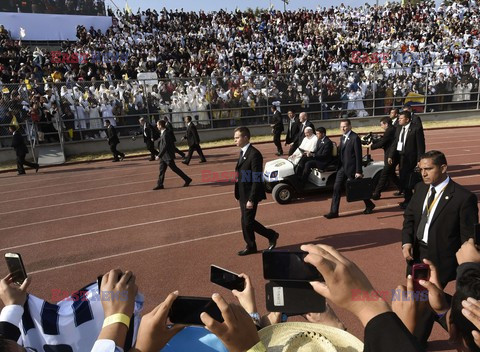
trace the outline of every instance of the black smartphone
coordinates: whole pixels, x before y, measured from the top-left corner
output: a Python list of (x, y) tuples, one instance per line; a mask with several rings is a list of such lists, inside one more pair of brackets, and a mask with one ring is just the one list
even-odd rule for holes
[(243, 291), (245, 287), (245, 279), (241, 277), (237, 274), (222, 268), (215, 265), (211, 265), (210, 269), (210, 280), (211, 282), (230, 290), (234, 290)]
[(263, 261), (263, 265), (264, 279), (275, 281), (323, 281), (323, 278), (316, 268), (312, 265), (304, 262), (304, 259), (309, 253), (300, 251), (296, 252), (280, 250), (273, 250), (271, 251), (264, 251), (262, 255)]
[(478, 246), (480, 246), (480, 224), (476, 224), (475, 227), (475, 236), (474, 241), (475, 239), (475, 244)]
[(198, 297), (178, 296), (173, 303), (169, 313), (170, 322), (177, 324), (196, 325), (204, 325), (200, 318), (200, 314), (204, 312), (208, 313), (211, 317), (220, 322), (224, 321), (221, 313), (217, 305), (211, 298)]
[(13, 282), (21, 286), (25, 280), (26, 280), (27, 276), (25, 268), (20, 253), (6, 253), (5, 256), (6, 263), (9, 271), (13, 276)]
[(324, 312), (326, 309), (325, 302), (325, 298), (317, 293), (308, 282), (272, 282), (265, 284), (266, 298), (266, 307), (269, 312), (281, 312), (287, 315), (299, 315), (312, 312)]

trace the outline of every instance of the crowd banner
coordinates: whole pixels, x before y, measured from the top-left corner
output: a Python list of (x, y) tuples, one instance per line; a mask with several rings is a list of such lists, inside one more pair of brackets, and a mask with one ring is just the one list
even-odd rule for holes
[(60, 40), (77, 41), (77, 26), (82, 25), (88, 29), (92, 26), (97, 30), (99, 29), (104, 33), (108, 28), (112, 26), (112, 18), (107, 16), (92, 16), (70, 15), (48, 14), (13, 13), (9, 12), (0, 12), (0, 23), (10, 32), (12, 39), (16, 40), (47, 41), (56, 41)]

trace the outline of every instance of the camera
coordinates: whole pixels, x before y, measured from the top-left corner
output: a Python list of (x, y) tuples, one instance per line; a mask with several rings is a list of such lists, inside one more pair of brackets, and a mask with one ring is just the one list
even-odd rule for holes
[(361, 144), (364, 145), (368, 145), (377, 142), (380, 138), (381, 140), (381, 136), (376, 135), (371, 132), (366, 135), (362, 137), (361, 138)]

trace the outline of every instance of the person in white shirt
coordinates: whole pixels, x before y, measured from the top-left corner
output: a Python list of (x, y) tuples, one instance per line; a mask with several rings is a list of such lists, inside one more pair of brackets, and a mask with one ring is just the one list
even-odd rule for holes
[(310, 152), (310, 153), (314, 151), (317, 143), (318, 138), (314, 133), (313, 129), (310, 127), (306, 127), (304, 131), (305, 137), (299, 147), (295, 151), (288, 159), (295, 165), (298, 165), (301, 159), (306, 153)]

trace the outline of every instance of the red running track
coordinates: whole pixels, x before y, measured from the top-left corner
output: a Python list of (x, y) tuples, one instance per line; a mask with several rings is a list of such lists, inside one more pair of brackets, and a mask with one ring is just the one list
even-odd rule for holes
[[(235, 299), (228, 291), (209, 282), (209, 265), (216, 264), (231, 270), (250, 274), (256, 289), (259, 311), (265, 312), (264, 284), (260, 254), (243, 257), (235, 255), (244, 245), (240, 225), (240, 212), (234, 198), (232, 183), (202, 183), (202, 171), (232, 172), (236, 164), (238, 152), (236, 146), (205, 151), (209, 162), (197, 165), (199, 158), (194, 158), (189, 166), (178, 164), (194, 180), (190, 187), (182, 188), (183, 181), (169, 170), (163, 191), (152, 191), (158, 176), (158, 163), (136, 158), (113, 164), (109, 161), (45, 168), (37, 174), (29, 170), (23, 178), (10, 173), (0, 175), (0, 254), (10, 251), (20, 252), (32, 279), (31, 292), (49, 301), (53, 290), (74, 291), (112, 268), (130, 269), (136, 274), (140, 290), (146, 296), (146, 311), (150, 310), (170, 292), (178, 289), (182, 295), (208, 296), (217, 291), (230, 300)], [(404, 262), (400, 247), (402, 212), (398, 206), (399, 198), (393, 197), (391, 191), (384, 193), (373, 214), (363, 216), (363, 202), (347, 203), (342, 199), (340, 219), (327, 220), (322, 217), (330, 208), (330, 194), (326, 192), (285, 205), (276, 204), (270, 196), (260, 204), (257, 220), (281, 233), (278, 246), (293, 248), (305, 243), (322, 243), (334, 246), (363, 269), (378, 290), (391, 290), (404, 283)], [(480, 194), (480, 127), (426, 131), (427, 149), (439, 149), (446, 153), (452, 178), (475, 193)], [(448, 350), (447, 335), (436, 326), (431, 338), (430, 351)], [(347, 312), (335, 309), (350, 331), (362, 339), (363, 331), (361, 324)], [(258, 145), (266, 161), (275, 159), (273, 143)], [(257, 241), (259, 249), (267, 247), (267, 241), (260, 237)], [(373, 159), (382, 160), (382, 152), (374, 151)], [(6, 266), (1, 265), (0, 275), (6, 275)]]

